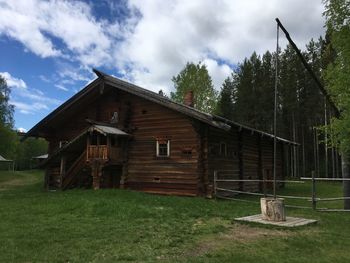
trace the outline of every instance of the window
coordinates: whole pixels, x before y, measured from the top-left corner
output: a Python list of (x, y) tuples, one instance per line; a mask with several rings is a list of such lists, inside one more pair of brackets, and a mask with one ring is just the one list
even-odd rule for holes
[(112, 115), (110, 122), (112, 124), (117, 124), (119, 119), (118, 112), (113, 112)]
[(97, 145), (98, 143), (98, 137), (97, 139), (98, 135), (94, 132), (91, 136), (90, 145)]
[(159, 157), (169, 157), (170, 155), (170, 140), (157, 140), (156, 143), (156, 156)]
[(192, 156), (192, 149), (190, 148), (186, 148), (182, 149), (182, 157), (189, 158), (193, 157)]
[(107, 136), (101, 135), (99, 135), (100, 139), (99, 137), (99, 144), (102, 145), (107, 145)]

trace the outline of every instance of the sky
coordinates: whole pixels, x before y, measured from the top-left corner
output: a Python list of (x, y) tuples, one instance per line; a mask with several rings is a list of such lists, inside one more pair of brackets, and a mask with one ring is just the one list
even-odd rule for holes
[[(156, 92), (161, 89), (168, 94), (173, 90), (172, 76), (177, 75), (188, 62), (205, 63), (212, 78), (215, 89), (219, 90), (223, 81), (244, 58), (249, 56), (255, 51), (261, 55), (267, 50), (274, 51), (276, 44), (276, 27), (275, 18), (278, 17), (287, 29), (298, 46), (303, 49), (309, 40), (324, 35), (323, 5), (321, 0), (148, 0), (120, 0), (80, 1), (0, 0), (0, 74), (6, 79), (11, 91), (10, 103), (15, 106), (15, 127), (24, 131), (28, 130), (57, 107), (96, 78), (91, 68), (96, 68), (112, 75)], [(286, 39), (280, 34), (281, 47), (286, 45)]]

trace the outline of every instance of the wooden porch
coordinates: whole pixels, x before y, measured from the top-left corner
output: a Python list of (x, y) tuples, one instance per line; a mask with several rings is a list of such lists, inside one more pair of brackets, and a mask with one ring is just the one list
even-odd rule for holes
[[(121, 174), (125, 174), (127, 158), (127, 148), (129, 135), (114, 127), (98, 125), (92, 125), (89, 129), (82, 133), (71, 141), (64, 145), (49, 159), (57, 164), (51, 166), (51, 175), (56, 182), (57, 188), (64, 190), (77, 187), (89, 186), (95, 189), (104, 188), (115, 188), (121, 186), (123, 181)], [(114, 175), (119, 178), (117, 183)]]

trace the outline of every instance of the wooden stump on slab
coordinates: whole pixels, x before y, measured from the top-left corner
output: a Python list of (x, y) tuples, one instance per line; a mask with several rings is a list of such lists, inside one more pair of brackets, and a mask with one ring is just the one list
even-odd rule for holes
[(286, 220), (285, 209), (284, 203), (284, 199), (278, 198), (277, 199), (271, 198), (261, 198), (260, 200), (262, 216), (262, 219), (269, 221), (275, 221), (277, 222)]

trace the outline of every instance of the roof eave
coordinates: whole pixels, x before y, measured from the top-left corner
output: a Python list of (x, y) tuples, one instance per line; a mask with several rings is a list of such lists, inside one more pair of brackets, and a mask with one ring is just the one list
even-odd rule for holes
[(31, 137), (43, 137), (41, 136), (40, 135), (40, 129), (47, 124), (47, 122), (51, 120), (53, 118), (58, 114), (65, 111), (68, 108), (77, 100), (89, 92), (94, 88), (101, 83), (102, 79), (98, 78), (89, 83), (87, 87), (78, 92), (65, 102), (50, 113), (44, 118), (29, 130), (21, 139), (23, 142), (26, 138)]

